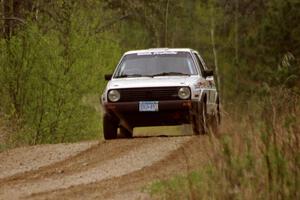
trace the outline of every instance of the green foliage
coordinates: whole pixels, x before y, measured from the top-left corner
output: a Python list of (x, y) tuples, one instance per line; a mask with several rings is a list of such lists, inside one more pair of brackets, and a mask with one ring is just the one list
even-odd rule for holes
[[(256, 1), (195, 0), (189, 1), (153, 0), (149, 1), (129, 0), (98, 0), (78, 1), (73, 0), (37, 1), (19, 1), (12, 4), (12, 0), (1, 0), (3, 17), (0, 22), (3, 27), (3, 33), (0, 37), (0, 109), (16, 126), (18, 140), (22, 143), (65, 142), (98, 137), (101, 130), (100, 113), (98, 98), (105, 84), (103, 74), (112, 72), (122, 54), (125, 50), (159, 47), (189, 47), (198, 50), (213, 69), (218, 62), (218, 75), (220, 79), (220, 94), (225, 108), (237, 109), (231, 105), (242, 105), (245, 112), (256, 107), (247, 99), (254, 98), (260, 99), (267, 95), (270, 88), (288, 88), (299, 94), (300, 79), (299, 54), (299, 26), (300, 8), (297, 0)], [(15, 16), (13, 20), (7, 18)]]
[[(29, 22), (19, 31), (8, 39), (0, 39), (1, 47), (0, 67), (1, 99), (0, 108), (17, 127), (16, 133), (10, 136), (10, 141), (16, 145), (23, 144), (53, 143), (60, 142), (72, 142), (85, 139), (99, 138), (101, 131), (100, 121), (101, 117), (99, 97), (104, 84), (102, 77), (104, 73), (111, 72), (121, 53), (118, 44), (106, 40), (102, 40), (100, 36), (111, 38), (110, 34), (93, 35), (88, 26), (81, 26), (88, 19), (81, 17), (87, 13), (76, 9), (77, 4), (57, 4), (66, 18), (58, 24), (53, 18), (48, 24), (52, 23), (58, 28), (45, 31), (34, 22)], [(44, 15), (40, 17), (49, 18)]]

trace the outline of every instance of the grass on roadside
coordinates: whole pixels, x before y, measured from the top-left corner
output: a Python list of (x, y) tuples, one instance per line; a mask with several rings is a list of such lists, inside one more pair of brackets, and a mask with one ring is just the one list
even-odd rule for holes
[(222, 131), (222, 136), (217, 138), (210, 134), (210, 142), (206, 148), (212, 151), (213, 157), (196, 171), (182, 176), (177, 176), (167, 180), (159, 180), (151, 184), (147, 189), (148, 193), (155, 199), (238, 199), (300, 199), (300, 118), (299, 97), (292, 94), (284, 90), (277, 90), (275, 93), (271, 92), (269, 96), (253, 103), (250, 107), (251, 109), (240, 115), (236, 113), (224, 117)]

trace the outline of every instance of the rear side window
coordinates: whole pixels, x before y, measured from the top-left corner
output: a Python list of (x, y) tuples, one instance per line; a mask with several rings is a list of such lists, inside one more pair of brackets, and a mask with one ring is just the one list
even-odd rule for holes
[(202, 73), (204, 71), (204, 67), (199, 57), (195, 52), (194, 55), (196, 58), (201, 71)]

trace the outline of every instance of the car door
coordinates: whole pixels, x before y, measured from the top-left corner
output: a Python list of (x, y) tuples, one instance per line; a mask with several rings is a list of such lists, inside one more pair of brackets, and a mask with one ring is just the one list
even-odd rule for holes
[[(208, 76), (210, 77), (206, 77), (207, 82), (207, 86), (205, 90), (207, 90), (208, 97), (207, 99), (207, 103), (210, 104), (214, 104), (216, 103), (217, 95), (216, 85), (215, 83), (214, 76)], [(202, 75), (205, 70), (208, 70), (208, 68), (205, 63), (203, 59), (199, 54), (198, 52), (194, 52), (194, 54), (199, 65)]]

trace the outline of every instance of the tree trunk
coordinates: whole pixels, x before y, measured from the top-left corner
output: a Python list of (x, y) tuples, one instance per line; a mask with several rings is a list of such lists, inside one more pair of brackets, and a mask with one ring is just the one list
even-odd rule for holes
[(238, 22), (239, 18), (239, 0), (235, 0), (235, 20), (234, 24), (235, 28), (235, 60), (237, 66), (239, 62), (239, 20)]
[(21, 10), (22, 6), (22, 0), (3, 0), (3, 9), (4, 25), (3, 30), (4, 38), (8, 41), (9, 41), (12, 35), (16, 33), (16, 29), (17, 25), (21, 23), (23, 21), (22, 18)]
[(4, 20), (4, 24), (3, 31), (4, 37), (7, 41), (10, 40), (11, 34), (11, 21), (9, 20), (11, 8), (10, 3), (11, 3), (10, 0), (3, 0), (3, 10)]
[(211, 42), (213, 51), (214, 61), (215, 69), (217, 77), (217, 87), (220, 92), (219, 97), (219, 101), (221, 102), (222, 93), (221, 93), (222, 91), (220, 87), (220, 77), (219, 73), (218, 58), (217, 51), (215, 41), (215, 19), (214, 15), (215, 15), (214, 5), (214, 1), (212, 1), (211, 6), (211, 24)]
[(165, 47), (169, 46), (168, 45), (168, 22), (169, 8), (169, 0), (167, 0), (166, 8), (165, 17), (165, 40), (164, 44), (165, 42)]

